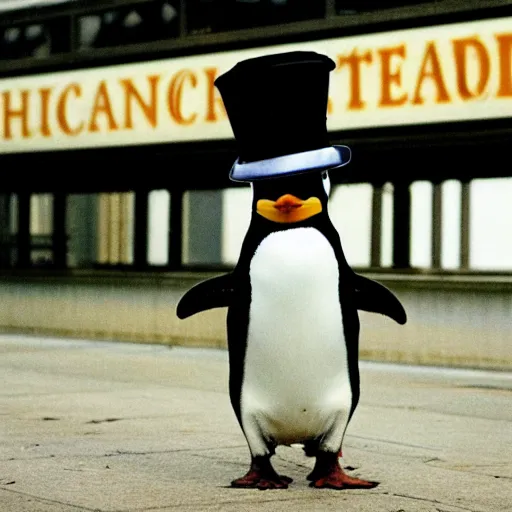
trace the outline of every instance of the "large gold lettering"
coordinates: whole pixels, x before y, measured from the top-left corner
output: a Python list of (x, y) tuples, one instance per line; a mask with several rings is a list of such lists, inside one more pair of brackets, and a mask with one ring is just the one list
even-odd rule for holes
[(147, 102), (143, 99), (140, 93), (136, 88), (131, 79), (122, 79), (120, 81), (124, 89), (125, 99), (125, 128), (129, 129), (133, 129), (132, 100), (133, 98), (135, 101), (142, 110), (147, 120), (152, 127), (155, 128), (157, 124), (157, 87), (160, 77), (159, 75), (147, 76), (150, 90), (150, 96)]
[(435, 44), (432, 40), (427, 46), (418, 77), (412, 102), (414, 104), (424, 104), (424, 99), (421, 94), (422, 87), (425, 80), (429, 79), (433, 81), (436, 87), (437, 92), (436, 103), (444, 103), (449, 101), (450, 99), (443, 77), (442, 70)]
[(218, 69), (216, 68), (204, 68), (207, 80), (207, 110), (205, 118), (205, 121), (210, 122), (215, 122), (219, 120), (219, 116), (216, 112), (219, 110), (222, 118), (226, 118), (227, 116), (224, 105), (220, 97), (214, 84), (216, 77), (217, 79)]
[(495, 35), (498, 42), (499, 54), (499, 70), (500, 68), (499, 88), (497, 94), (498, 97), (512, 97), (512, 33), (505, 34)]
[(378, 49), (381, 61), (381, 97), (379, 105), (383, 107), (398, 106), (402, 105), (406, 102), (408, 98), (405, 92), (401, 95), (397, 97), (393, 95), (392, 86), (401, 87), (401, 69), (400, 65), (395, 71), (391, 71), (391, 64), (393, 57), (400, 57), (401, 59), (405, 59), (406, 53), (405, 43), (401, 45), (396, 47)]
[[(469, 38), (458, 39), (452, 41), (455, 60), (457, 84), (458, 91), (462, 99), (467, 100), (481, 96), (485, 89), (489, 80), (490, 74), (490, 58), (484, 44), (475, 37), (467, 37)], [(468, 68), (467, 64), (468, 58), (468, 49), (473, 49), (475, 55), (476, 55), (479, 67), (479, 79), (475, 90), (471, 92), (468, 82)]]
[(23, 138), (27, 138), (31, 136), (28, 124), (29, 100), (29, 90), (22, 90), (20, 93), (21, 101), (21, 105), (18, 110), (11, 106), (11, 91), (5, 91), (2, 93), (3, 101), (3, 137), (8, 140), (12, 139), (13, 135), (11, 123), (13, 119), (19, 119), (21, 122), (21, 135)]
[(350, 110), (359, 110), (365, 107), (366, 103), (361, 96), (361, 63), (372, 64), (372, 55), (370, 51), (367, 51), (361, 54), (357, 54), (357, 49), (354, 49), (350, 55), (339, 55), (337, 59), (337, 69), (339, 70), (347, 65), (349, 67), (350, 75), (350, 98), (347, 107)]
[(168, 91), (168, 109), (173, 119), (180, 125), (189, 125), (193, 123), (197, 117), (197, 113), (193, 113), (186, 117), (185, 118), (182, 112), (183, 96), (183, 89), (185, 82), (189, 82), (192, 88), (195, 88), (197, 84), (197, 77), (192, 71), (184, 69), (176, 73), (170, 83)]
[(74, 128), (69, 125), (67, 114), (68, 100), (71, 93), (78, 99), (81, 95), (81, 89), (79, 85), (75, 83), (72, 83), (65, 88), (59, 96), (57, 104), (57, 121), (60, 128), (66, 135), (75, 136), (79, 134), (83, 130), (84, 126), (83, 122)]
[(105, 115), (108, 123), (108, 129), (111, 131), (118, 129), (118, 125), (113, 115), (111, 104), (106, 83), (103, 79), (99, 85), (95, 96), (92, 113), (89, 124), (89, 131), (94, 132), (98, 132), (100, 129), (98, 123), (98, 118), (100, 114)]
[(49, 102), (52, 89), (48, 88), (39, 89), (39, 91), (41, 102), (41, 113), (40, 126), (41, 134), (45, 137), (51, 136), (51, 131), (49, 121)]

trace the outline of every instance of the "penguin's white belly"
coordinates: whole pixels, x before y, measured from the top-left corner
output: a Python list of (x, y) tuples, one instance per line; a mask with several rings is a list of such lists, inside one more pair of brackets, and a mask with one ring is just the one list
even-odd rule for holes
[(252, 451), (257, 452), (264, 450), (258, 435), (278, 444), (297, 443), (324, 436), (328, 433), (335, 434), (331, 442), (333, 451), (345, 429), (352, 400), (339, 294), (339, 268), (333, 249), (325, 237), (315, 228), (297, 228), (271, 234), (262, 241), (250, 264), (251, 298), (247, 344), (241, 399), (242, 423)]

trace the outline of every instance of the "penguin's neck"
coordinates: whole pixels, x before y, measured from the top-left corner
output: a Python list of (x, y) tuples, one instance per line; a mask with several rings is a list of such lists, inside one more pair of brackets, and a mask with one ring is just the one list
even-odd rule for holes
[(264, 218), (253, 208), (251, 216), (250, 229), (253, 228), (259, 232), (269, 234), (273, 232), (289, 230), (290, 229), (310, 227), (316, 228), (320, 230), (324, 227), (334, 227), (330, 218), (326, 207), (324, 207), (323, 211), (304, 220), (298, 222), (282, 223), (274, 222)]

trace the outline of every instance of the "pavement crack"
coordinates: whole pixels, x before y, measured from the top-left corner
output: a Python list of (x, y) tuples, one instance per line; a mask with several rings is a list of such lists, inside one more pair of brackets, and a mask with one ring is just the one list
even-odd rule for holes
[(503, 466), (508, 466), (508, 463), (491, 465), (485, 464), (475, 464), (456, 467), (444, 464), (440, 465), (434, 463), (437, 462), (443, 462), (442, 459), (433, 458), (429, 460), (423, 461), (424, 463), (436, 468), (436, 469), (450, 471), (465, 473), (470, 474), (476, 474), (482, 477), (486, 477), (491, 478), (512, 480), (511, 476), (495, 474), (489, 472), (485, 473), (481, 471), (486, 468), (493, 468)]
[(206, 459), (215, 461), (234, 465), (239, 466), (246, 466), (249, 464), (245, 463), (236, 461), (228, 460), (224, 458), (217, 456), (209, 456), (202, 454), (198, 454), (192, 453), (191, 456), (198, 457), (202, 459)]
[(408, 447), (413, 448), (417, 448), (432, 451), (442, 451), (438, 448), (434, 448), (421, 445), (399, 442), (401, 441), (396, 441), (383, 439), (371, 437), (354, 435), (347, 435), (347, 439), (353, 438), (357, 439), (361, 439), (366, 441), (370, 441), (382, 443)]
[(74, 508), (78, 510), (90, 512), (101, 512), (101, 510), (96, 507), (95, 508), (91, 508), (73, 504), (68, 502), (58, 500), (54, 500), (46, 498), (43, 498), (39, 496), (24, 492), (11, 489), (7, 489), (3, 487), (0, 487), (0, 491), (1, 490), (15, 494), (21, 496), (26, 497), (38, 502), (53, 505), (60, 505)]
[(489, 390), (494, 391), (499, 391), (512, 392), (512, 388), (507, 387), (503, 385), (501, 386), (497, 385), (483, 384), (464, 384), (466, 385), (462, 385), (456, 386), (456, 388), (463, 389), (477, 389), (485, 391)]
[(473, 411), (470, 413), (457, 412), (438, 409), (431, 407), (423, 407), (404, 405), (400, 406), (389, 404), (368, 403), (364, 405), (370, 408), (377, 408), (389, 410), (400, 410), (417, 411), (451, 417), (469, 418), (481, 420), (485, 420), (495, 422), (503, 422), (507, 423), (511, 421), (508, 419), (490, 418), (487, 416), (477, 414)]
[(105, 418), (107, 419), (97, 420), (91, 420), (85, 423), (88, 424), (94, 424), (109, 423), (114, 422), (121, 421), (124, 419), (122, 418)]
[[(373, 449), (366, 447), (361, 447), (360, 445), (349, 443), (351, 442), (346, 442), (345, 447), (362, 451), (362, 452), (375, 454), (382, 455), (382, 450), (376, 449), (378, 448)], [(400, 453), (400, 457), (402, 457), (405, 459), (417, 461), (422, 461), (423, 456), (420, 454), (410, 454)]]
[[(91, 459), (109, 457), (113, 457), (129, 455), (141, 455), (141, 456), (157, 454), (164, 454), (195, 452), (199, 453), (216, 450), (231, 450), (235, 449), (246, 448), (248, 445), (234, 445), (236, 446), (221, 447), (191, 448), (171, 449), (165, 450), (143, 451), (132, 451), (118, 450), (110, 452), (96, 454), (92, 455), (81, 453), (70, 455), (63, 455), (67, 459), (74, 459), (78, 458), (85, 459)], [(11, 457), (7, 459), (0, 459), (0, 462), (5, 461), (11, 462), (16, 461), (38, 460), (53, 459), (57, 457), (54, 453), (49, 455), (45, 455), (30, 457), (18, 457), (20, 458)]]
[(235, 446), (232, 446), (220, 448), (218, 447), (196, 448), (184, 448), (180, 449), (160, 450), (139, 452), (135, 451), (129, 451), (119, 450), (101, 455), (91, 456), (92, 457), (111, 457), (129, 455), (147, 455), (169, 453), (203, 452), (206, 451), (210, 451), (222, 449), (225, 450), (237, 449), (242, 448), (247, 446), (245, 445), (239, 445)]
[(406, 494), (394, 493), (389, 493), (390, 496), (400, 497), (417, 501), (431, 503), (435, 505), (450, 507), (469, 512), (484, 512), (486, 511), (478, 510), (474, 509), (455, 504), (441, 502), (437, 500), (416, 496)]

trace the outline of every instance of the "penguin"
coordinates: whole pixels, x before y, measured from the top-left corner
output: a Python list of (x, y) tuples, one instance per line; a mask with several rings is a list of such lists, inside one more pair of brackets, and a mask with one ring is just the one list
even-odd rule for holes
[[(247, 442), (251, 458), (249, 471), (231, 482), (233, 488), (287, 489), (292, 479), (276, 472), (270, 461), (277, 447), (302, 444), (306, 455), (317, 459), (308, 478), (313, 488), (350, 489), (372, 489), (379, 483), (348, 476), (339, 464), (346, 430), (359, 402), (359, 309), (381, 313), (401, 324), (406, 322), (406, 311), (393, 293), (381, 284), (356, 274), (346, 260), (338, 233), (329, 217), (328, 202), (330, 185), (328, 172), (350, 162), (350, 150), (344, 146), (329, 146), (326, 135), (325, 116), (327, 105), (328, 74), (335, 65), (329, 58), (310, 52), (291, 52), (244, 61), (216, 80), (242, 154), (231, 168), (230, 179), (250, 182), (252, 187), (251, 219), (234, 271), (197, 284), (180, 299), (176, 310), (178, 318), (186, 318), (207, 309), (227, 306), (227, 341), (229, 357), (229, 397), (237, 420)], [(298, 117), (293, 106), (304, 89), (308, 98)], [(263, 132), (264, 122), (270, 117), (273, 122)], [(280, 134), (289, 134), (285, 139), (275, 140)], [(292, 89), (300, 80), (303, 88)]]
[(342, 249), (340, 238), (328, 215), (328, 193), (325, 186), (327, 175), (315, 173), (280, 178), (254, 183), (251, 221), (241, 248), (240, 257), (232, 273), (203, 282), (187, 292), (178, 304), (178, 317), (185, 318), (201, 310), (228, 305), (227, 335), (230, 366), (229, 389), (232, 407), (247, 441), (251, 455), (251, 466), (246, 474), (232, 482), (232, 486), (265, 489), (287, 488), (292, 479), (276, 473), (270, 461), (278, 445), (304, 444), (305, 454), (317, 457), (314, 469), (308, 476), (313, 487), (339, 489), (376, 487), (377, 483), (347, 476), (338, 461), (347, 427), (359, 401), (358, 342), (359, 338), (358, 293), (364, 298), (362, 307), (387, 313), (402, 325), (406, 320), (405, 310), (396, 297), (385, 287), (368, 279), (358, 288), (361, 279), (349, 266)]

